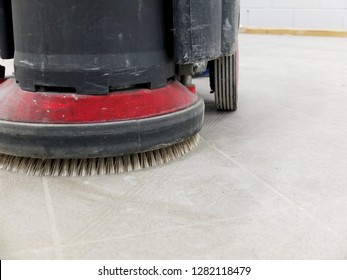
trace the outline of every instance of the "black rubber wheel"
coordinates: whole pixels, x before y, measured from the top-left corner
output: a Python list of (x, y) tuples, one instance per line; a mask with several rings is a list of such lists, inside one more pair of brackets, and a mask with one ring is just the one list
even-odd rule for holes
[(211, 87), (215, 94), (215, 102), (217, 110), (224, 111), (237, 111), (238, 93), (238, 53), (236, 52), (235, 54), (228, 56), (222, 56), (214, 61), (214, 65), (211, 77), (211, 84), (214, 88)]

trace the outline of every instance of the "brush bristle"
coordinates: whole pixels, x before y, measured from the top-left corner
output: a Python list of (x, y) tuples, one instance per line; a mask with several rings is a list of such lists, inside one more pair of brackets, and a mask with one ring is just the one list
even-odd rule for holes
[(194, 135), (194, 136), (182, 142), (166, 147), (151, 151), (135, 154), (104, 158), (76, 159), (39, 159), (13, 156), (2, 154), (0, 154), (0, 169), (11, 171), (28, 175), (45, 176), (60, 176), (65, 177), (69, 176), (73, 177), (82, 176), (89, 176), (113, 174), (128, 172), (156, 166), (166, 163), (181, 157), (196, 147), (199, 142), (199, 135)]

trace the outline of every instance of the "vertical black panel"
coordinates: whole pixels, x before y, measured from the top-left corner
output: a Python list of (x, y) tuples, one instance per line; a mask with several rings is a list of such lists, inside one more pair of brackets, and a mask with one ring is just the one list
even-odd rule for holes
[(0, 0), (0, 57), (4, 59), (12, 59), (14, 55), (13, 29), (12, 22), (11, 0)]
[(235, 51), (237, 35), (239, 12), (239, 0), (174, 0), (174, 16), (175, 62), (179, 64), (193, 63), (201, 61), (205, 61), (212, 60), (222, 55), (226, 55)]
[(222, 29), (222, 42), (221, 51), (223, 55), (228, 55), (236, 51), (236, 47), (238, 33), (239, 23), (240, 0), (223, 0)]
[(209, 1), (201, 0), (174, 0), (174, 24), (175, 46), (175, 58), (177, 63), (181, 64), (207, 60), (219, 54), (220, 56), (221, 44), (221, 32), (222, 0), (213, 0)]

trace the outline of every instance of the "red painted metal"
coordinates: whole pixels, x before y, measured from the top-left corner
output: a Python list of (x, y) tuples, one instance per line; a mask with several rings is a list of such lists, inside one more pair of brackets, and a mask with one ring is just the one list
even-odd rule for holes
[(78, 124), (122, 121), (140, 119), (158, 116), (178, 111), (189, 107), (198, 101), (198, 96), (178, 82), (171, 82), (166, 87), (152, 90), (146, 89), (129, 90), (125, 91), (111, 93), (107, 95), (85, 95), (66, 93), (30, 92), (22, 90), (16, 83), (14, 79), (11, 78), (0, 84), (0, 120), (27, 123), (54, 124)]
[(198, 93), (197, 92), (196, 85), (193, 84), (191, 85), (186, 86), (188, 90), (192, 92), (194, 94)]

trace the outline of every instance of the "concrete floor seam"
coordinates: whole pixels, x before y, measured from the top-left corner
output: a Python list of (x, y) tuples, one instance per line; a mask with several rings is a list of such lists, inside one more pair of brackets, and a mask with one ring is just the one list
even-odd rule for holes
[(60, 248), (60, 238), (59, 233), (57, 227), (52, 201), (49, 191), (48, 183), (47, 178), (43, 177), (42, 180), (42, 185), (44, 190), (46, 206), (49, 220), (49, 222), (51, 229), (51, 233), (53, 244), (57, 258), (59, 259), (63, 259), (63, 254)]
[[(269, 101), (275, 103), (280, 106), (288, 110), (293, 111), (297, 113), (301, 114), (315, 121), (328, 126), (333, 129), (339, 129), (339, 132), (341, 132), (341, 127), (335, 126), (335, 125), (328, 122), (326, 122), (318, 118), (316, 118), (304, 112), (297, 110), (294, 108), (288, 107), (278, 102), (274, 101)], [(346, 137), (347, 137), (347, 134), (342, 133), (343, 136)], [(347, 133), (347, 129), (343, 129), (344, 132)]]
[(347, 238), (343, 236), (338, 233), (332, 228), (330, 227), (325, 223), (314, 216), (304, 208), (299, 206), (293, 201), (287, 197), (278, 190), (270, 185), (259, 177), (259, 176), (248, 169), (239, 163), (233, 158), (223, 152), (208, 141), (202, 137), (200, 138), (207, 143), (208, 143), (208, 145), (226, 158), (232, 162), (244, 171), (251, 175), (254, 178), (261, 182), (265, 186), (272, 191), (278, 195), (287, 202), (293, 206), (297, 209), (305, 212), (308, 217), (317, 222), (327, 229), (334, 235), (340, 239), (343, 240), (346, 245), (347, 245)]
[(118, 238), (109, 238), (105, 239), (93, 240), (82, 242), (77, 242), (69, 244), (62, 244), (60, 245), (60, 249), (64, 249), (77, 246), (83, 245), (87, 245), (96, 244), (104, 242), (110, 242), (120, 240), (133, 238), (150, 235), (152, 234), (170, 232), (170, 231), (179, 230), (201, 226), (210, 226), (214, 224), (229, 221), (248, 218), (252, 217), (261, 216), (262, 212), (257, 214), (252, 214), (235, 216), (235, 217), (219, 219), (210, 221), (209, 223), (202, 223), (204, 222), (192, 224), (173, 227), (174, 228), (168, 228), (160, 230), (153, 231), (147, 232), (143, 232), (140, 234), (132, 234), (116, 237)]

